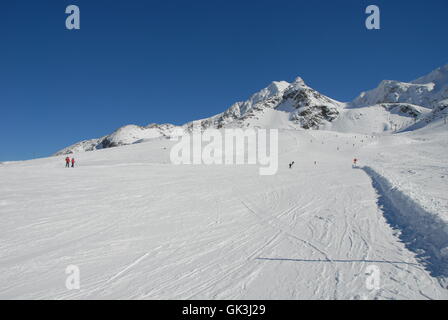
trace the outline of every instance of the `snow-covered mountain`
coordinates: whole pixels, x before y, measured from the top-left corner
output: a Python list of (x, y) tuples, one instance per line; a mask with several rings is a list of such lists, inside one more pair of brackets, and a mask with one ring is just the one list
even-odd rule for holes
[(54, 154), (59, 155), (69, 154), (77, 152), (89, 151), (126, 145), (143, 142), (152, 139), (170, 137), (173, 133), (173, 132), (180, 127), (170, 124), (151, 124), (145, 127), (134, 125), (128, 125), (118, 129), (111, 134), (100, 138), (82, 141), (65, 148)]
[[(221, 128), (230, 124), (238, 120), (243, 120), (254, 116), (257, 112), (267, 108), (271, 109), (280, 102), (285, 91), (290, 85), (288, 82), (283, 81), (279, 82), (273, 82), (267, 87), (251, 96), (247, 101), (241, 102), (237, 102), (228, 109), (222, 113), (208, 118), (195, 121), (200, 123), (203, 128), (208, 128), (212, 127), (217, 128)], [(191, 129), (193, 122), (186, 123), (187, 128)]]
[(397, 132), (405, 129), (424, 119), (431, 111), (431, 109), (415, 105), (403, 103), (383, 103), (375, 105), (359, 108), (350, 108), (344, 109), (340, 117), (339, 117), (332, 122), (322, 127), (322, 129), (326, 130), (349, 133), (348, 132), (368, 134), (374, 134), (389, 131)]
[[(306, 129), (316, 128), (328, 121), (334, 120), (342, 109), (344, 104), (327, 97), (306, 85), (304, 81), (299, 77), (294, 82), (290, 83), (284, 81), (271, 83), (270, 85), (254, 95), (248, 100), (244, 102), (237, 102), (224, 112), (210, 118), (199, 120), (201, 124), (202, 128), (241, 127), (287, 127), (294, 126)], [(194, 122), (186, 123), (186, 128), (191, 128)]]
[(448, 97), (448, 64), (422, 77), (408, 83), (399, 81), (385, 80), (381, 82), (377, 88), (362, 93), (351, 102), (345, 103), (337, 101), (320, 93), (307, 85), (302, 78), (298, 77), (291, 84), (285, 81), (273, 82), (268, 86), (251, 96), (248, 100), (235, 103), (224, 112), (208, 118), (187, 123), (181, 126), (177, 126), (170, 124), (152, 124), (144, 127), (133, 125), (127, 125), (104, 137), (82, 141), (59, 151), (54, 155), (59, 155), (139, 143), (153, 138), (168, 138), (180, 129), (186, 132), (191, 131), (193, 124), (200, 124), (202, 129), (211, 128), (237, 127), (244, 128), (249, 127), (311, 129), (324, 129), (342, 132), (379, 133), (386, 131), (398, 131), (422, 128), (430, 122), (445, 116)]
[(276, 109), (280, 111), (290, 112), (290, 120), (299, 125), (305, 129), (309, 129), (318, 128), (319, 126), (332, 121), (337, 118), (344, 104), (328, 97), (307, 86), (301, 78), (297, 78), (286, 91), (284, 95), (281, 103)]
[(408, 83), (389, 80), (382, 81), (377, 88), (360, 94), (352, 103), (352, 107), (361, 107), (384, 103), (408, 103), (422, 106), (430, 108), (434, 108), (437, 103), (442, 100), (448, 98), (448, 64), (435, 70), (429, 74)]

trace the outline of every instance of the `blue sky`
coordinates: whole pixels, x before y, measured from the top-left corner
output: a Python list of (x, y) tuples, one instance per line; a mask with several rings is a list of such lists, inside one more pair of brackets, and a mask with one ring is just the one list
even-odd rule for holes
[[(102, 136), (125, 124), (173, 123), (178, 124), (222, 112), (234, 102), (245, 99), (274, 80), (291, 80), (300, 75), (310, 86), (338, 100), (349, 101), (362, 91), (375, 87), (382, 79), (411, 80), (447, 63), (448, 2), (444, 0), (409, 1), (345, 0), (308, 1), (292, 0), (238, 0), (177, 1), (123, 0), (64, 0), (16, 1), (10, 0), (1, 4), (0, 21), (1, 46), (0, 51), (0, 161), (25, 159), (47, 156), (64, 147), (80, 140)], [(369, 31), (364, 27), (365, 9), (370, 4), (377, 4), (381, 10), (381, 30)], [(81, 31), (65, 30), (65, 7), (70, 4), (79, 5), (81, 12)]]

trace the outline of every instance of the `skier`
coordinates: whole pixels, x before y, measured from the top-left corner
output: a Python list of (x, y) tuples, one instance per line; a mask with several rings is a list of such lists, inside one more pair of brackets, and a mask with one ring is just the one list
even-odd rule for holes
[(66, 163), (66, 167), (70, 167), (70, 158), (67, 156), (65, 159)]
[(75, 160), (73, 157), (71, 160), (71, 166), (73, 169), (75, 164)]
[(358, 159), (356, 158), (354, 158), (353, 161), (353, 167), (357, 167), (357, 163)]
[(289, 164), (289, 168), (291, 169), (295, 162), (294, 161)]

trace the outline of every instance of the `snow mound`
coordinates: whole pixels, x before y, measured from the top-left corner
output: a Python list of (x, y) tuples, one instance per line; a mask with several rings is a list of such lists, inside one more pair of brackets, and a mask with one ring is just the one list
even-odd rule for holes
[(363, 169), (372, 179), (373, 185), (379, 194), (379, 202), (389, 222), (394, 227), (401, 231), (401, 237), (411, 250), (419, 253), (419, 257), (426, 264), (428, 268), (435, 277), (448, 277), (448, 221), (440, 217), (432, 206), (425, 206), (418, 202), (415, 197), (408, 194), (401, 189), (399, 184), (393, 182), (382, 175), (369, 166), (365, 166)]

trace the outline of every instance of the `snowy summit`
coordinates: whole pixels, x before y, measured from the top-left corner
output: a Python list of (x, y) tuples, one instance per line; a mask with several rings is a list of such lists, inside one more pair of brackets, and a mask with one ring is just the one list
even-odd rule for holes
[[(199, 120), (203, 128), (247, 127), (312, 129), (322, 129), (347, 132), (369, 133), (380, 133), (393, 130), (405, 130), (413, 126), (422, 127), (439, 118), (448, 102), (448, 64), (424, 76), (409, 83), (389, 80), (382, 81), (377, 88), (361, 93), (357, 98), (350, 102), (340, 102), (330, 98), (309, 87), (301, 77), (297, 77), (291, 84), (285, 81), (274, 81), (267, 87), (252, 95), (248, 100), (235, 103), (223, 113), (204, 119)], [(133, 125), (127, 125), (104, 137), (80, 142), (56, 152), (55, 155), (60, 155), (83, 151), (88, 151), (143, 142), (155, 138), (168, 138), (178, 129), (188, 131), (193, 126), (191, 122), (179, 127), (169, 124), (158, 125), (154, 124), (144, 127)]]

